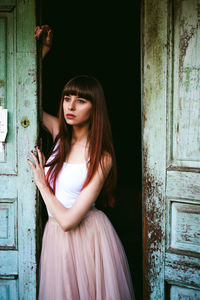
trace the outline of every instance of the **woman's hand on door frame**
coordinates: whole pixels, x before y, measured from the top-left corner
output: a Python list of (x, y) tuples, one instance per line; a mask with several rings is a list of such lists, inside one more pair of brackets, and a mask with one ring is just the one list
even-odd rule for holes
[(38, 146), (37, 148), (37, 152), (38, 156), (37, 158), (33, 152), (34, 151), (30, 151), (30, 152), (35, 163), (35, 164), (29, 159), (27, 159), (28, 162), (30, 166), (31, 166), (33, 171), (35, 184), (36, 184), (39, 190), (43, 189), (48, 187), (44, 170), (45, 159), (44, 155), (40, 150)]
[(40, 43), (42, 51), (42, 57), (43, 59), (50, 50), (52, 46), (53, 34), (52, 29), (48, 26), (50, 25), (41, 25), (36, 27), (34, 33), (34, 38)]

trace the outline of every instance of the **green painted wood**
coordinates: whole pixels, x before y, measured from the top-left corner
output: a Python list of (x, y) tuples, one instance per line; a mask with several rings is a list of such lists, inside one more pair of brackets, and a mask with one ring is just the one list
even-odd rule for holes
[(198, 257), (195, 257), (178, 253), (168, 252), (166, 253), (165, 262), (165, 279), (170, 285), (185, 286), (199, 290), (200, 265), (200, 261)]
[(165, 280), (169, 283), (171, 299), (200, 299), (200, 278), (199, 274), (200, 258), (200, 150), (199, 146), (200, 142), (200, 133), (199, 129), (200, 121), (200, 107), (199, 100), (200, 96), (199, 85), (199, 72), (200, 68), (199, 47), (200, 34), (199, 25), (200, 19), (199, 0), (191, 1), (173, 1), (170, 8), (169, 19), (170, 27), (168, 39), (168, 111), (167, 115), (168, 123), (167, 129), (168, 135), (166, 184), (166, 205), (167, 209), (166, 214), (166, 243)]
[(170, 285), (173, 286), (182, 286), (190, 289), (194, 289), (197, 290), (199, 296), (199, 287), (200, 267), (200, 263), (199, 258), (186, 255), (179, 253), (180, 254), (174, 253), (166, 253), (165, 266), (165, 278)]
[(1, 299), (9, 300), (12, 299), (18, 299), (17, 290), (17, 284), (16, 280), (12, 277), (6, 277), (1, 279), (0, 292)]
[(176, 198), (199, 200), (200, 190), (200, 173), (193, 172), (192, 170), (186, 172), (182, 170), (181, 172), (179, 171), (173, 170), (167, 172), (167, 179), (166, 196), (170, 198), (171, 197), (178, 197)]
[[(16, 138), (17, 134), (16, 121), (16, 77), (15, 54), (15, 41), (14, 37), (15, 25), (15, 15), (16, 13), (14, 9), (12, 12), (0, 12), (0, 39), (1, 41), (0, 52), (0, 105), (4, 108), (8, 108), (8, 124), (7, 145), (1, 153), (0, 151), (0, 173), (3, 174), (7, 174), (7, 173), (15, 175), (17, 171), (17, 166), (16, 151), (13, 151), (13, 148), (16, 149)], [(9, 159), (6, 158), (9, 157)]]
[(165, 245), (165, 169), (166, 145), (166, 136), (165, 138), (166, 126), (165, 120), (166, 112), (166, 103), (167, 53), (166, 45), (167, 43), (167, 2), (155, 0), (144, 0), (142, 10), (142, 104), (142, 125), (143, 147), (143, 222), (144, 280), (144, 299), (164, 299), (164, 261), (165, 253), (164, 249)]
[(200, 168), (200, 163), (199, 159), (200, 155), (200, 120), (199, 116), (200, 106), (200, 91), (199, 87), (200, 77), (200, 58), (199, 54), (200, 42), (200, 30), (199, 26), (200, 22), (199, 17), (199, 0), (193, 0), (191, 1), (174, 1), (173, 10), (174, 16), (173, 20), (174, 24), (173, 30), (174, 42), (172, 52), (173, 50), (173, 74), (172, 78), (173, 90), (172, 96), (173, 100), (172, 106), (173, 106), (172, 120), (173, 124), (173, 138), (171, 142), (171, 154), (174, 165)]
[(180, 287), (174, 286), (171, 288), (170, 295), (170, 299), (177, 300), (196, 300), (200, 299), (198, 290), (195, 290), (195, 289)]
[[(8, 109), (8, 133), (3, 150), (0, 154), (0, 298), (9, 300), (22, 299), (36, 299), (37, 287), (36, 232), (36, 220), (38, 201), (37, 191), (34, 183), (31, 169), (27, 162), (29, 155), (29, 151), (34, 148), (37, 137), (37, 77), (36, 46), (33, 34), (36, 23), (35, 16), (35, 0), (23, 1), (8, 1), (0, 0), (0, 105)], [(26, 128), (22, 127), (21, 120), (25, 117), (30, 121), (30, 125)]]
[(173, 201), (171, 205), (171, 219), (172, 219), (170, 228), (171, 236), (171, 241), (170, 245), (172, 248), (200, 253), (200, 225), (199, 227), (200, 221), (200, 206), (197, 204), (191, 204)]
[(11, 11), (16, 5), (16, 0), (1, 0), (1, 5), (0, 3), (1, 7), (1, 11)]
[[(18, 277), (18, 253), (17, 251), (9, 250), (3, 250), (5, 251), (0, 251), (0, 263), (1, 261), (0, 268), (0, 278), (5, 278), (5, 276), (9, 276), (10, 274), (13, 276)], [(6, 263), (3, 263), (4, 262)]]
[(200, 166), (200, 91), (199, 87), (200, 77), (200, 58), (199, 54), (200, 28), (200, 5), (198, 0), (186, 1), (182, 0), (168, 1), (161, 0), (155, 1), (145, 0), (143, 4), (142, 29), (142, 45), (143, 49), (142, 58), (143, 136), (143, 206), (144, 228), (144, 299), (200, 299)]

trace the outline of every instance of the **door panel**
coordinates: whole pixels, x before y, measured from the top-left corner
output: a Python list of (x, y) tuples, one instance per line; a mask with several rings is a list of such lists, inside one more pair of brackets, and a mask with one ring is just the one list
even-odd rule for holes
[(200, 58), (199, 54), (200, 44), (200, 2), (196, 0), (153, 1), (145, 0), (143, 4), (142, 69), (143, 99), (143, 180), (144, 256), (144, 299), (200, 299), (200, 146)]
[(4, 279), (2, 277), (1, 281), (0, 290), (1, 299), (18, 299), (17, 294), (17, 281), (11, 278), (13, 277), (11, 275), (10, 278)]
[(166, 259), (165, 266), (165, 280), (169, 284), (171, 299), (182, 299), (190, 297), (192, 299), (200, 299), (200, 193), (200, 113), (200, 59), (199, 55), (200, 39), (200, 23), (199, 12), (200, 4), (198, 0), (190, 1), (172, 1), (169, 5), (169, 23), (170, 30), (168, 33), (168, 75), (167, 82), (169, 87), (168, 92), (168, 106), (167, 117), (169, 121), (167, 128), (169, 133), (167, 153), (168, 157), (166, 168), (166, 215), (166, 242), (165, 255)]
[[(0, 106), (8, 110), (8, 131), (5, 143), (3, 143), (3, 150), (0, 154), (0, 298), (3, 300), (14, 299), (36, 299), (36, 290), (37, 286), (36, 275), (37, 268), (36, 255), (36, 225), (37, 203), (37, 193), (36, 188), (33, 182), (32, 172), (27, 162), (28, 154), (34, 147), (37, 136), (37, 114), (36, 49), (33, 35), (35, 24), (35, 1), (12, 0), (6, 1), (0, 0)], [(23, 119), (29, 120), (29, 127), (24, 126)]]
[(200, 43), (200, 37), (199, 0), (188, 1), (173, 1), (171, 22), (172, 26), (171, 38), (173, 38), (172, 48), (170, 50), (172, 54), (171, 61), (173, 68), (172, 74), (169, 74), (169, 80), (172, 80), (173, 89), (171, 97), (172, 115), (172, 121), (171, 128), (173, 128), (173, 138), (171, 141), (171, 161), (172, 165), (190, 167), (200, 167), (200, 120), (199, 116), (200, 110), (200, 91), (199, 87), (200, 83), (200, 59), (199, 55)]
[(0, 12), (0, 71), (0, 106), (8, 109), (8, 129), (7, 142), (8, 143), (4, 144), (3, 150), (0, 154), (0, 174), (10, 174), (17, 175), (17, 168), (16, 151), (12, 151), (16, 148), (16, 134), (17, 129), (16, 124), (16, 95), (15, 97), (16, 89), (16, 83), (15, 76), (16, 72), (15, 67), (15, 56), (14, 51), (16, 44), (14, 37), (15, 26), (15, 9), (11, 12)]
[(199, 290), (200, 266), (200, 262), (198, 257), (194, 257), (190, 255), (187, 255), (181, 254), (181, 251), (175, 251), (175, 253), (166, 253), (165, 260), (165, 278), (166, 282), (170, 285), (170, 287), (174, 285), (179, 286), (186, 286), (186, 290), (188, 287), (192, 289), (195, 288), (198, 292)]
[(199, 292), (197, 290), (193, 289), (186, 288), (188, 289), (181, 287), (173, 286), (171, 289), (170, 294), (170, 298), (174, 300), (178, 300), (181, 299), (186, 300), (184, 299), (194, 300), (198, 300), (199, 298)]
[(181, 171), (176, 171), (180, 168), (176, 168), (176, 170), (172, 170), (172, 168), (170, 168), (171, 170), (167, 172), (166, 176), (167, 176), (166, 196), (170, 198), (171, 197), (176, 197), (184, 199), (186, 198), (195, 200), (199, 200), (200, 190), (200, 185), (199, 174), (198, 172), (190, 171), (184, 171), (182, 168)]
[(199, 226), (200, 222), (200, 207), (198, 203), (194, 204), (190, 204), (187, 202), (183, 203), (179, 200), (180, 201), (175, 201), (171, 200), (171, 209), (170, 213), (171, 217), (171, 224), (167, 224), (167, 228), (168, 228), (171, 234), (170, 239), (171, 240), (170, 247), (173, 249), (177, 249), (196, 252), (199, 253), (200, 251), (200, 245), (199, 240), (200, 234), (200, 230)]

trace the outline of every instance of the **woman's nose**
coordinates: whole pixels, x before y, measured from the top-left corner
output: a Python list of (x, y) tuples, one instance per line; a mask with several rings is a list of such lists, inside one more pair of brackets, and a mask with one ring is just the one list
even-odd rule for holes
[(75, 102), (73, 101), (72, 100), (69, 104), (68, 109), (71, 110), (75, 110)]

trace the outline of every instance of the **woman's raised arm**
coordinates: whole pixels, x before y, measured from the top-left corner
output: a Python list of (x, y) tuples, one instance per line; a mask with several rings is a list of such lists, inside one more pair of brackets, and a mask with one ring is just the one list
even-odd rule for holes
[[(34, 33), (34, 37), (38, 42), (41, 48), (41, 52), (42, 58), (43, 59), (50, 50), (51, 49), (53, 36), (52, 29), (48, 26), (50, 25), (42, 25), (36, 27)], [(56, 139), (54, 138), (58, 135), (59, 131), (59, 127), (58, 118), (51, 115), (44, 111), (42, 113), (42, 122), (44, 127), (49, 131), (53, 138), (54, 141)]]
[(40, 47), (41, 45), (41, 49), (42, 59), (43, 59), (50, 50), (52, 46), (53, 34), (52, 29), (48, 26), (50, 25), (41, 25), (36, 27), (34, 32), (34, 36), (37, 41), (39, 41)]
[(59, 132), (59, 125), (58, 118), (47, 113), (48, 112), (43, 111), (42, 114), (42, 122), (44, 127), (49, 131), (53, 138), (53, 142), (54, 141)]

